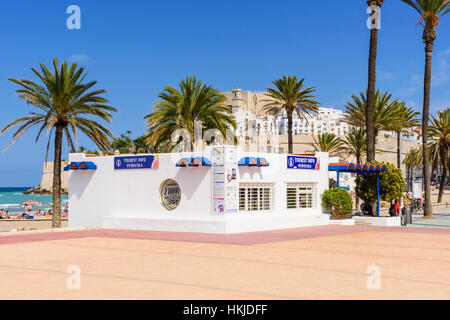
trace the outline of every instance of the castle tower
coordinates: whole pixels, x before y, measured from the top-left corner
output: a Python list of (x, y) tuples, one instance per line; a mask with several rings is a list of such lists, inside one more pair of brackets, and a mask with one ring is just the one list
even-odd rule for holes
[(238, 88), (236, 88), (232, 90), (232, 109), (233, 113), (237, 113), (242, 105), (242, 90)]

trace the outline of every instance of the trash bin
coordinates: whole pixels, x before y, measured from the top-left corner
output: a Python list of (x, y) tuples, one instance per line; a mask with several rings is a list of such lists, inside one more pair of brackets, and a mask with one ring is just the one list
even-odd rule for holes
[(411, 206), (404, 206), (402, 209), (402, 225), (405, 226), (408, 224), (412, 224), (412, 217), (411, 210)]
[(408, 224), (412, 224), (412, 211), (410, 206), (407, 206), (406, 209), (406, 219), (407, 217), (406, 222)]

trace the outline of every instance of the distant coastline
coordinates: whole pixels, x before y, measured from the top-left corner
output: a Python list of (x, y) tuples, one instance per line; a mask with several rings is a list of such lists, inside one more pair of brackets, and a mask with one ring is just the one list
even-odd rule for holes
[(26, 186), (28, 187), (0, 187), (0, 192), (18, 192), (22, 191), (23, 192), (31, 188), (32, 187)]
[[(30, 187), (23, 191), (23, 194), (42, 195), (52, 195), (52, 191), (47, 189), (42, 188), (39, 186), (35, 187)], [(62, 195), (67, 195), (68, 193), (66, 189), (62, 189), (61, 192)]]
[[(50, 195), (53, 193), (50, 191), (45, 189), (41, 189), (38, 185), (38, 187), (0, 187), (0, 193), (3, 192), (20, 192), (23, 194), (43, 195)], [(67, 192), (63, 192), (61, 193), (67, 195)]]

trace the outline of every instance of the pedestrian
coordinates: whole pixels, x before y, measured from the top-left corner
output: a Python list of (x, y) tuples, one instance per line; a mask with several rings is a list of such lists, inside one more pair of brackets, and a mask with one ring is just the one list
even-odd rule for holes
[(399, 216), (400, 214), (400, 207), (398, 199), (396, 198), (394, 202), (394, 209), (395, 207), (396, 215)]
[(389, 214), (391, 217), (396, 216), (396, 212), (395, 205), (394, 203), (391, 203), (391, 205), (389, 209)]

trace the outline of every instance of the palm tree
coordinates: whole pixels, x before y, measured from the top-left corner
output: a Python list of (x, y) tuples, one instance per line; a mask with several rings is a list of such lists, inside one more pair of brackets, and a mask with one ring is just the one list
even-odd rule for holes
[(273, 115), (275, 120), (281, 112), (285, 110), (288, 121), (288, 153), (293, 153), (292, 127), (293, 123), (293, 114), (296, 113), (298, 117), (303, 118), (305, 113), (316, 112), (318, 111), (318, 102), (312, 99), (316, 98), (312, 93), (316, 91), (314, 87), (303, 88), (305, 79), (300, 80), (295, 76), (284, 76), (280, 79), (273, 81), (276, 89), (268, 88), (266, 95), (269, 99), (261, 101), (265, 103), (264, 108), (266, 112)]
[(52, 227), (61, 227), (61, 153), (63, 136), (65, 135), (71, 150), (76, 150), (77, 140), (77, 129), (88, 136), (100, 149), (105, 151), (110, 149), (110, 139), (114, 138), (113, 134), (104, 126), (95, 120), (88, 118), (94, 116), (110, 123), (112, 116), (110, 112), (117, 111), (114, 107), (107, 105), (108, 101), (101, 95), (107, 92), (103, 89), (89, 91), (98, 81), (82, 83), (86, 76), (83, 67), (77, 68), (76, 62), (68, 66), (65, 61), (59, 67), (58, 60), (53, 58), (53, 73), (44, 64), (40, 63), (41, 73), (32, 67), (32, 70), (44, 85), (25, 79), (8, 79), (22, 87), (15, 92), (29, 104), (38, 109), (23, 117), (16, 119), (1, 130), (0, 135), (16, 125), (20, 125), (13, 135), (13, 139), (7, 148), (20, 138), (30, 127), (40, 126), (35, 142), (37, 142), (41, 134), (45, 129), (49, 136), (46, 153), (47, 158), (53, 131), (54, 133), (53, 200), (53, 210)]
[(448, 108), (444, 111), (439, 113), (437, 118), (432, 117), (430, 129), (430, 136), (431, 140), (429, 143), (430, 153), (435, 155), (436, 163), (440, 163), (442, 169), (440, 185), (439, 189), (438, 202), (442, 202), (443, 193), (447, 177), (447, 173), (449, 168), (449, 164), (450, 128), (450, 109)]
[[(366, 140), (367, 146), (367, 159), (369, 162), (375, 160), (375, 139), (376, 137), (374, 125), (375, 99), (376, 75), (377, 41), (378, 43), (378, 26), (375, 17), (375, 12), (373, 9), (371, 14), (372, 18), (372, 22), (370, 30), (370, 46), (369, 53), (368, 76), (367, 101), (367, 108), (365, 116), (365, 123), (367, 134)], [(385, 0), (367, 0), (367, 6), (377, 6), (379, 11), (384, 1)]]
[(419, 13), (424, 29), (422, 37), (422, 40), (425, 45), (425, 62), (424, 85), (424, 94), (422, 118), (423, 164), (423, 170), (425, 197), (425, 202), (424, 217), (433, 217), (432, 212), (430, 188), (430, 172), (429, 153), (427, 144), (428, 140), (429, 105), (430, 103), (431, 81), (432, 58), (434, 42), (437, 36), (436, 33), (436, 28), (440, 23), (440, 18), (450, 12), (450, 2), (447, 0), (401, 0), (413, 8)]
[(419, 125), (419, 112), (416, 112), (410, 108), (407, 107), (405, 102), (401, 102), (398, 106), (399, 109), (395, 119), (392, 119), (390, 127), (396, 132), (397, 136), (397, 167), (401, 169), (401, 138), (403, 130), (415, 127)]
[(225, 104), (227, 99), (225, 95), (218, 90), (204, 84), (200, 81), (197, 81), (195, 77), (188, 77), (179, 83), (180, 90), (170, 86), (165, 86), (163, 91), (157, 95), (161, 100), (155, 102), (153, 112), (145, 115), (146, 123), (148, 129), (145, 135), (147, 144), (152, 148), (161, 147), (166, 151), (171, 150), (174, 146), (171, 140), (172, 134), (178, 129), (185, 129), (190, 135), (190, 145), (191, 151), (193, 146), (194, 128), (195, 124), (200, 122), (202, 131), (210, 129), (217, 129), (225, 138), (227, 129), (231, 127), (235, 128), (236, 124), (231, 111)]
[(309, 144), (314, 148), (314, 152), (328, 152), (332, 156), (339, 156), (344, 149), (344, 144), (340, 137), (332, 133), (322, 133), (317, 136), (317, 139), (313, 136), (314, 143)]
[[(374, 122), (373, 120), (374, 135), (375, 139), (381, 130), (391, 130), (394, 120), (398, 118), (399, 108), (399, 102), (396, 100), (391, 100), (392, 96), (386, 92), (382, 94), (379, 89), (375, 94), (374, 105)], [(366, 110), (367, 102), (366, 96), (361, 92), (359, 97), (355, 95), (352, 96), (353, 102), (347, 102), (346, 109), (345, 121), (354, 126), (359, 127), (365, 127)]]
[(350, 132), (345, 135), (343, 142), (344, 146), (344, 150), (350, 155), (355, 156), (357, 163), (361, 163), (363, 154), (366, 150), (366, 134), (364, 128), (356, 127)]
[[(344, 150), (350, 155), (355, 156), (357, 163), (362, 163), (362, 156), (366, 150), (366, 134), (364, 128), (354, 127), (352, 131), (346, 134), (343, 142), (344, 144)], [(356, 209), (360, 208), (359, 207), (359, 199), (356, 195), (355, 204)]]

